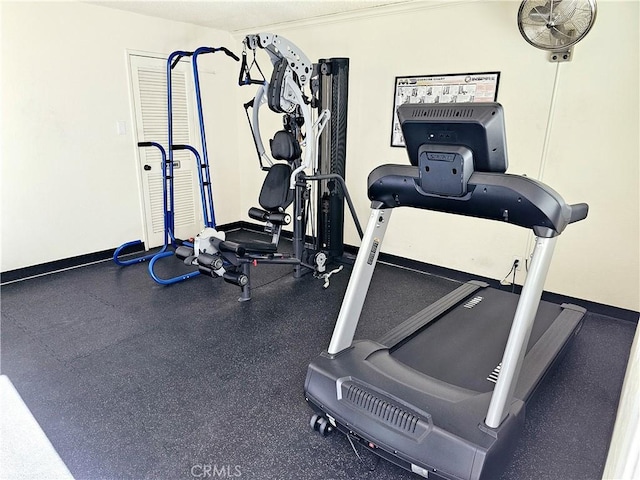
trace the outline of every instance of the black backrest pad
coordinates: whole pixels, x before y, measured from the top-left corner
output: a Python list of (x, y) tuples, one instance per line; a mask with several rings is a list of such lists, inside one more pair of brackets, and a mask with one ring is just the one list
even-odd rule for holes
[(272, 212), (286, 209), (293, 201), (294, 197), (294, 190), (290, 189), (289, 187), (292, 170), (288, 164), (280, 163), (272, 165), (266, 176), (261, 189), (259, 197), (259, 203), (262, 208), (270, 212)]
[(299, 159), (302, 153), (300, 145), (293, 133), (285, 130), (279, 130), (274, 136), (270, 143), (271, 152), (274, 159), (291, 161)]

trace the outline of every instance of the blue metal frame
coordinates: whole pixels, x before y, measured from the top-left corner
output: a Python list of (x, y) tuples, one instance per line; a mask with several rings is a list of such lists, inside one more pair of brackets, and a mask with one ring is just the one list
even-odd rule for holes
[[(215, 219), (212, 219), (213, 215), (213, 207), (211, 191), (211, 184), (209, 179), (208, 181), (208, 168), (205, 169), (207, 175), (203, 175), (203, 166), (200, 154), (195, 148), (189, 145), (174, 145), (172, 150), (188, 150), (193, 154), (196, 161), (199, 183), (204, 223), (206, 227), (215, 228)], [(205, 183), (208, 185), (208, 197), (204, 196), (206, 195)], [(205, 198), (211, 199), (211, 201), (204, 202)]]
[[(168, 203), (168, 208), (165, 209), (165, 247), (151, 257), (148, 268), (150, 275), (155, 282), (164, 285), (170, 285), (197, 276), (201, 273), (197, 270), (189, 273), (166, 279), (161, 278), (154, 272), (155, 265), (158, 260), (174, 255), (173, 251), (167, 250), (169, 239), (174, 250), (178, 244), (174, 234), (175, 223), (174, 202), (174, 156), (173, 152), (184, 146), (177, 146), (173, 144), (173, 124), (172, 109), (173, 105), (172, 92), (172, 71), (182, 58), (192, 56), (194, 52), (180, 51), (173, 51), (166, 60), (167, 104), (168, 147), (168, 158), (165, 164), (163, 171), (164, 180), (163, 185), (163, 190), (165, 205)], [(196, 153), (196, 160), (200, 166), (199, 157), (194, 149), (189, 150)]]
[(200, 165), (199, 173), (203, 208), (204, 222), (206, 227), (216, 228), (216, 224), (212, 191), (212, 185), (210, 173), (208, 154), (202, 104), (199, 73), (197, 63), (198, 56), (202, 54), (221, 52), (239, 62), (239, 58), (232, 52), (224, 47), (203, 47), (198, 48), (193, 52), (192, 59), (193, 76), (194, 78), (196, 102), (201, 140), (202, 154), (202, 162)]
[[(239, 62), (237, 56), (224, 47), (200, 47), (193, 52), (183, 51), (176, 51), (170, 54), (166, 63), (167, 95), (167, 104), (168, 150), (164, 149), (161, 145), (155, 142), (139, 142), (138, 147), (155, 147), (160, 150), (162, 158), (164, 224), (164, 246), (157, 252), (126, 260), (118, 258), (124, 249), (142, 244), (141, 239), (125, 243), (116, 249), (113, 259), (116, 264), (122, 266), (128, 266), (149, 260), (149, 273), (153, 280), (162, 285), (168, 285), (189, 279), (200, 274), (199, 270), (167, 279), (160, 278), (154, 271), (156, 262), (163, 258), (175, 255), (173, 250), (169, 250), (169, 246), (176, 248), (178, 243), (174, 233), (175, 224), (174, 183), (174, 151), (181, 150), (187, 150), (191, 152), (196, 160), (202, 207), (204, 226), (214, 228), (216, 226), (208, 156), (206, 142), (199, 76), (197, 65), (197, 58), (199, 54), (222, 52)], [(183, 57), (192, 57), (197, 109), (200, 130), (202, 149), (202, 157), (197, 149), (189, 145), (173, 145), (173, 129), (172, 70)], [(183, 246), (193, 246), (190, 242), (180, 241)]]
[[(160, 151), (162, 160), (163, 202), (164, 236), (164, 242), (162, 247), (159, 251), (127, 260), (120, 259), (121, 252), (127, 248), (142, 244), (142, 240), (128, 242), (118, 247), (114, 253), (113, 260), (117, 265), (126, 266), (141, 263), (149, 260), (149, 273), (155, 282), (165, 285), (175, 283), (199, 275), (199, 270), (168, 279), (163, 279), (157, 276), (154, 271), (155, 264), (159, 259), (174, 255), (174, 251), (169, 249), (170, 245), (174, 250), (178, 242), (174, 233), (175, 226), (174, 199), (174, 166), (173, 151), (182, 146), (174, 146), (169, 148), (168, 153), (158, 142), (139, 142), (138, 147), (155, 147)], [(192, 52), (176, 51), (167, 58), (167, 100), (168, 122), (168, 143), (171, 147), (173, 141), (172, 92), (171, 71), (182, 57), (192, 55)], [(199, 171), (200, 165), (199, 155), (195, 149), (189, 148), (195, 155)], [(192, 246), (187, 242), (181, 242), (182, 244)]]
[[(163, 197), (164, 237), (164, 244), (160, 252), (166, 251), (169, 243), (169, 236), (172, 235), (173, 227), (173, 218), (168, 210), (167, 193), (166, 189), (167, 185), (166, 176), (166, 171), (167, 157), (165, 149), (159, 144), (155, 142), (139, 142), (138, 147), (156, 147), (160, 152), (162, 161), (163, 183)], [(127, 266), (144, 262), (153, 258), (157, 253), (146, 254), (140, 257), (124, 260), (118, 258), (124, 249), (143, 244), (142, 240), (135, 240), (123, 244), (114, 251), (113, 260), (118, 266)]]

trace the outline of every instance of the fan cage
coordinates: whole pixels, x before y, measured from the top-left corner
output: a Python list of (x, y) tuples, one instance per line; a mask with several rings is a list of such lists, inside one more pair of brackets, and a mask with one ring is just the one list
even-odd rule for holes
[(518, 26), (521, 34), (528, 43), (537, 48), (551, 52), (565, 51), (580, 41), (589, 33), (595, 21), (597, 10), (595, 0), (525, 0), (521, 3), (518, 13)]

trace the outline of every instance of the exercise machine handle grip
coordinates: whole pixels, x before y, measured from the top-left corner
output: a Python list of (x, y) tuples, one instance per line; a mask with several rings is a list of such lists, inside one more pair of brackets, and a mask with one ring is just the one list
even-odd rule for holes
[(241, 86), (255, 84), (259, 85), (263, 85), (266, 83), (265, 79), (259, 80), (254, 79), (251, 77), (247, 62), (247, 57), (246, 52), (243, 52), (242, 55), (241, 67), (240, 68), (238, 80), (238, 85)]
[(225, 47), (219, 47), (217, 50), (221, 51), (227, 55), (228, 56), (232, 58), (236, 61), (240, 61), (239, 57), (231, 51)]
[(570, 218), (568, 223), (572, 223), (583, 220), (587, 217), (589, 208), (588, 204), (584, 203), (580, 203), (571, 205), (570, 204), (571, 212)]
[(243, 52), (242, 57), (241, 65), (238, 78), (238, 85), (241, 86), (247, 84), (245, 80), (245, 75), (247, 67), (246, 52)]
[(187, 52), (182, 51), (178, 52), (174, 52), (175, 59), (173, 61), (170, 66), (170, 69), (176, 68), (175, 67), (183, 57), (188, 57), (193, 55), (193, 52)]

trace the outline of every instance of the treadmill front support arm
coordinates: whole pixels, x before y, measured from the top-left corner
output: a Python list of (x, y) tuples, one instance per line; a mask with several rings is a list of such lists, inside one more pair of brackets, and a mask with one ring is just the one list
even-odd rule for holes
[(497, 428), (507, 415), (513, 396), (537, 311), (558, 236), (547, 238), (541, 237), (537, 238), (530, 269), (521, 293), (512, 324), (503, 357), (499, 376), (493, 391), (485, 422), (488, 427)]
[(392, 209), (382, 209), (372, 208), (370, 217), (356, 259), (328, 350), (329, 354), (334, 355), (351, 346), (355, 332), (367, 294), (380, 249), (388, 224)]

